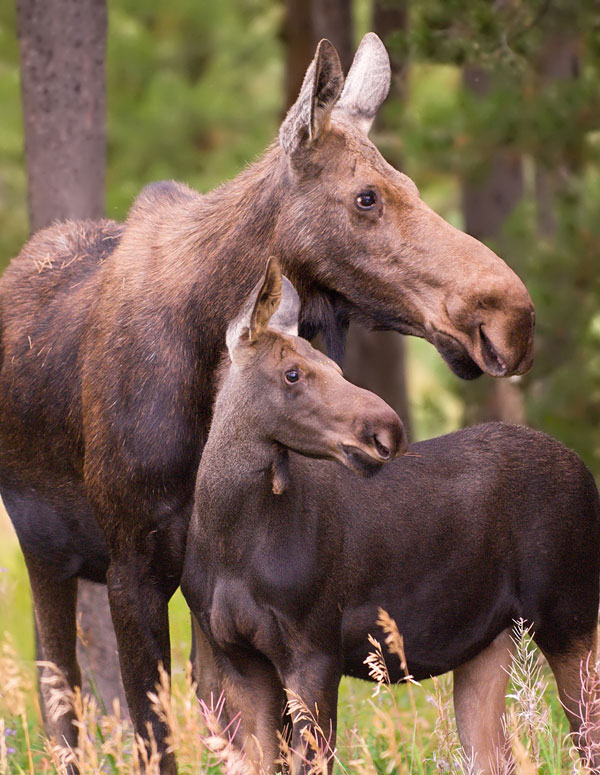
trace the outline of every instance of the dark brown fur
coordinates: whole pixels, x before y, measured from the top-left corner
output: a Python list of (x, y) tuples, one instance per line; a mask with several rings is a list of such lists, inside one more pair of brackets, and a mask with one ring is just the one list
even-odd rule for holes
[[(349, 318), (422, 336), (433, 342), (458, 374), (471, 378), (486, 370), (498, 376), (528, 370), (533, 354), (533, 307), (523, 284), (493, 252), (443, 221), (422, 202), (412, 181), (386, 164), (361, 130), (336, 103), (344, 79), (334, 49), (322, 42), (299, 99), (282, 128), (282, 145), (275, 143), (259, 161), (231, 182), (203, 197), (182, 184), (167, 182), (147, 186), (135, 201), (124, 226), (111, 221), (59, 223), (34, 235), (0, 281), (0, 490), (29, 566), (42, 647), (72, 679), (71, 646), (52, 644), (52, 615), (64, 621), (73, 615), (72, 579), (107, 580), (128, 704), (137, 729), (143, 733), (151, 716), (146, 692), (154, 687), (159, 659), (169, 668), (167, 601), (179, 583), (196, 471), (208, 430), (215, 389), (215, 372), (224, 344), (225, 330), (260, 275), (266, 254), (276, 254), (302, 297), (301, 333), (307, 337), (321, 331), (331, 353), (341, 359), (344, 331)], [(377, 191), (377, 207), (360, 211), (355, 200), (365, 187)], [(381, 44), (369, 36), (361, 57), (375, 50), (380, 72), (386, 61)], [(35, 591), (46, 583), (55, 585), (53, 611)], [(353, 100), (360, 96), (362, 67), (349, 80)], [(66, 721), (49, 731), (73, 741), (73, 729)], [(163, 772), (174, 771), (173, 758), (164, 757)], [(155, 733), (162, 748), (164, 729), (154, 721)], [(370, 102), (365, 107), (367, 119), (376, 108)]]
[[(388, 464), (372, 480), (362, 480), (337, 463), (307, 459), (299, 429), (310, 414), (296, 416), (294, 398), (283, 390), (279, 375), (292, 361), (278, 362), (286, 338), (273, 334), (244, 362), (235, 361), (217, 399), (211, 431), (201, 460), (182, 580), (183, 593), (211, 646), (215, 668), (232, 712), (241, 714), (240, 739), (252, 760), (272, 769), (278, 731), (283, 731), (286, 690), (292, 690), (318, 718), (319, 725), (334, 747), (338, 682), (343, 674), (368, 679), (369, 632), (383, 640), (376, 623), (380, 606), (394, 618), (404, 639), (409, 672), (419, 679), (455, 670), (455, 710), (462, 743), (485, 774), (491, 773), (503, 746), (502, 717), (511, 649), (509, 634), (515, 620), (522, 619), (532, 627), (535, 641), (549, 658), (576, 742), (581, 729), (597, 746), (600, 741), (600, 722), (591, 696), (592, 729), (581, 727), (582, 665), (595, 659), (600, 567), (600, 503), (593, 477), (575, 454), (545, 435), (524, 427), (488, 424), (409, 446), (407, 456)], [(286, 492), (274, 495), (271, 486), (272, 466), (282, 447), (289, 448)], [(313, 397), (323, 438), (337, 425), (334, 411), (324, 418), (318, 388), (307, 381), (302, 406)], [(308, 724), (304, 718), (293, 724), (293, 748), (311, 757), (300, 730)], [(405, 677), (398, 659), (387, 659), (392, 682)], [(589, 765), (599, 774), (597, 753)], [(309, 457), (319, 457), (312, 443)]]

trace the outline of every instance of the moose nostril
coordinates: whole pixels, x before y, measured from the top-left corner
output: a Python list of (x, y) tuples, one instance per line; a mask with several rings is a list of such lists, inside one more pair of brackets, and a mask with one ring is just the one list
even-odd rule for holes
[(384, 460), (388, 460), (390, 457), (390, 452), (389, 448), (385, 445), (378, 439), (377, 435), (374, 435), (374, 441), (376, 449), (380, 457)]

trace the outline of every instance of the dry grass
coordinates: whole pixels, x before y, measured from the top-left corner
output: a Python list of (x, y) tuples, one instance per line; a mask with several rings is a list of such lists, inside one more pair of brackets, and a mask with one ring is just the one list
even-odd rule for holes
[[(446, 676), (419, 684), (408, 674), (402, 637), (392, 619), (381, 610), (379, 621), (390, 654), (384, 654), (376, 639), (368, 663), (375, 682), (361, 700), (351, 696), (352, 717), (342, 711), (337, 751), (330, 747), (330, 730), (320, 730), (315, 710), (306, 707), (298, 695), (289, 695), (289, 711), (304, 725), (304, 755), (310, 758), (313, 775), (325, 773), (332, 758), (338, 772), (362, 775), (445, 773), (472, 775), (477, 772), (460, 747), (453, 719), (450, 678)], [(66, 749), (42, 736), (38, 712), (31, 708), (35, 682), (31, 672), (19, 658), (8, 636), (3, 638), (0, 654), (0, 775), (64, 775), (67, 763), (75, 763), (83, 775), (135, 775), (159, 773), (157, 748), (134, 738), (129, 721), (123, 718), (116, 703), (110, 715), (101, 715), (94, 699), (69, 690), (56, 670), (45, 670), (52, 696), (49, 712), (58, 715), (73, 707), (79, 739), (75, 749)], [(556, 700), (547, 695), (547, 669), (540, 661), (524, 626), (515, 624), (516, 656), (511, 672), (506, 723), (513, 763), (500, 762), (499, 773), (552, 775), (583, 772), (566, 733), (566, 724)], [(155, 712), (170, 729), (169, 745), (176, 752), (181, 773), (244, 775), (250, 770), (243, 754), (233, 743), (237, 728), (235, 720), (226, 726), (223, 722), (223, 700), (206, 704), (197, 700), (190, 669), (170, 690), (168, 677), (162, 671), (160, 684), (150, 697)], [(386, 661), (398, 658), (406, 675), (405, 686), (391, 687)], [(286, 742), (281, 740), (282, 762), (291, 762), (292, 753)], [(358, 683), (352, 685), (351, 694), (358, 693)]]

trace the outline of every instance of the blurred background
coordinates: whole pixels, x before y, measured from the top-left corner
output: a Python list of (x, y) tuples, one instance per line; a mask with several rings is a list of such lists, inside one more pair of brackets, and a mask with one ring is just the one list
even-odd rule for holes
[[(149, 181), (174, 177), (204, 192), (236, 174), (269, 145), (288, 106), (293, 102), (319, 38), (332, 39), (347, 70), (361, 35), (374, 29), (384, 41), (393, 60), (393, 87), (371, 135), (387, 160), (414, 178), (424, 199), (446, 219), (492, 246), (524, 280), (537, 310), (536, 361), (530, 375), (497, 382), (487, 377), (465, 384), (452, 375), (430, 344), (392, 334), (350, 331), (346, 368), (349, 377), (383, 395), (406, 419), (413, 439), (432, 436), (489, 418), (523, 422), (548, 432), (576, 450), (598, 477), (600, 470), (600, 6), (596, 0), (232, 0), (206, 3), (188, 0), (109, 0), (106, 63), (106, 143), (105, 214), (122, 220), (138, 191)], [(30, 234), (16, 13), (12, 3), (0, 3), (0, 271)], [(0, 629), (28, 629), (27, 589), (15, 586), (20, 560), (5, 517), (0, 520), (0, 565), (9, 571), (0, 575)]]

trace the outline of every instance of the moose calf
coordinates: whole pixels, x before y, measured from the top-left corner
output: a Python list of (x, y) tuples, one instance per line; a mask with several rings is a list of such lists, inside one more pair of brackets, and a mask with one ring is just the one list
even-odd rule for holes
[[(282, 729), (287, 689), (299, 695), (310, 709), (318, 708), (319, 727), (335, 732), (338, 684), (343, 674), (368, 679), (368, 633), (373, 633), (380, 605), (394, 617), (403, 635), (409, 670), (418, 680), (453, 670), (456, 719), (463, 746), (485, 773), (492, 772), (503, 745), (502, 719), (512, 644), (510, 634), (515, 618), (533, 626), (535, 641), (549, 660), (575, 740), (584, 754), (584, 733), (599, 743), (598, 730), (583, 729), (579, 704), (587, 691), (579, 676), (582, 661), (595, 656), (600, 570), (599, 502), (594, 480), (577, 455), (543, 434), (523, 427), (488, 424), (409, 446), (409, 454), (386, 465), (404, 448), (397, 427), (373, 396), (343, 381), (338, 368), (304, 341), (267, 327), (281, 293), (278, 265), (270, 263), (263, 285), (227, 333), (231, 363), (222, 376), (210, 432), (200, 464), (182, 579), (182, 590), (212, 649), (214, 664), (231, 712), (240, 713), (242, 735), (254, 765), (272, 769), (278, 753), (277, 731)], [(292, 749), (302, 751), (301, 724), (292, 720)], [(391, 680), (403, 680), (399, 664), (390, 664)], [(376, 478), (360, 479), (354, 473), (369, 475), (382, 467)], [(588, 763), (600, 773), (600, 757)]]

